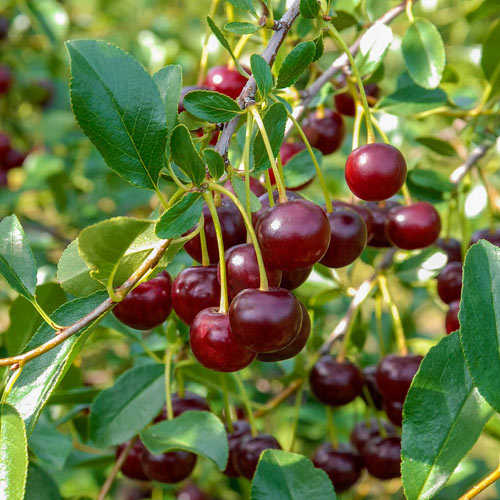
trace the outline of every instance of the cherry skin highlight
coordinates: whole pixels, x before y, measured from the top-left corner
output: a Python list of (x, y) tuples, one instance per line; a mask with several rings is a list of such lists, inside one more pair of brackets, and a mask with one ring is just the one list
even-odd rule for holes
[(152, 480), (164, 483), (176, 483), (181, 481), (190, 476), (196, 464), (197, 456), (192, 453), (184, 451), (175, 451), (157, 455), (153, 454), (145, 448), (142, 452), (140, 459), (142, 467), (147, 477)]
[(237, 341), (251, 351), (258, 353), (264, 353), (282, 350), (290, 344), (298, 335), (302, 322), (302, 311), (299, 301), (287, 290), (280, 288), (271, 288), (267, 291), (256, 289), (246, 289), (239, 293), (233, 300), (229, 309), (229, 319), (232, 331)]
[(347, 160), (345, 170), (345, 177), (350, 190), (359, 198), (366, 201), (383, 201), (395, 195), (401, 188), (405, 182), (407, 170), (405, 159), (399, 150), (388, 144), (375, 143), (362, 146), (351, 152)]
[(321, 259), (327, 251), (330, 240), (330, 226), (325, 213), (317, 204), (304, 200), (293, 200), (270, 208), (260, 216), (257, 224), (256, 231), (264, 258), (273, 268), (288, 271), (310, 267)]
[(404, 402), (407, 393), (411, 383), (419, 367), (422, 360), (422, 356), (409, 354), (405, 356), (391, 354), (384, 357), (378, 364), (376, 376), (377, 384), (385, 400)]
[(264, 434), (260, 434), (254, 437), (247, 435), (242, 439), (238, 448), (236, 456), (236, 463), (240, 474), (250, 480), (253, 476), (257, 467), (258, 460), (263, 451), (267, 449), (282, 449), (278, 441), (272, 436)]
[(293, 290), (297, 288), (301, 285), (306, 282), (311, 273), (313, 269), (313, 266), (302, 269), (298, 269), (291, 271), (283, 271), (282, 273), (281, 288), (284, 288), (288, 290)]
[(447, 312), (445, 322), (445, 326), (447, 334), (449, 334), (459, 329), (460, 327), (458, 313), (459, 315), (460, 300), (455, 300), (449, 304), (449, 308)]
[(437, 289), (439, 297), (446, 303), (449, 304), (456, 300), (460, 300), (462, 285), (462, 262), (449, 262), (437, 277)]
[(239, 477), (240, 474), (237, 468), (237, 453), (241, 440), (245, 437), (251, 435), (251, 429), (249, 423), (242, 420), (233, 422), (233, 431), (227, 434), (229, 449), (229, 455), (227, 467), (224, 471), (224, 474), (230, 477)]
[(220, 285), (217, 276), (217, 270), (216, 266), (200, 267), (187, 268), (180, 272), (174, 281), (172, 287), (172, 303), (174, 310), (181, 320), (189, 326), (195, 317), (200, 311), (209, 307), (215, 307), (219, 305), (220, 299)]
[(191, 349), (197, 360), (205, 367), (215, 371), (224, 372), (234, 372), (242, 369), (249, 365), (255, 358), (256, 354), (247, 349), (237, 341), (231, 330), (228, 315), (218, 312), (218, 308), (212, 307), (204, 310), (197, 314), (192, 323), (189, 334)]
[(448, 262), (454, 262), (452, 261), (461, 262), (462, 260), (462, 255), (461, 242), (453, 238), (441, 238), (436, 241), (435, 245), (440, 249), (446, 254), (448, 258)]
[(313, 112), (303, 121), (303, 130), (311, 146), (316, 148), (322, 152), (325, 156), (333, 153), (339, 149), (345, 137), (345, 126), (341, 115), (335, 111), (328, 109), (324, 109), (323, 113)]
[[(370, 440), (381, 436), (379, 425), (376, 418), (371, 417), (371, 419), (357, 423), (351, 432), (350, 441), (360, 454), (366, 445)], [(395, 435), (395, 430), (393, 426), (387, 422), (383, 421), (381, 424), (388, 435)]]
[[(141, 464), (140, 457), (145, 448), (142, 442), (138, 439), (134, 444), (130, 450), (120, 470), (127, 478), (143, 481), (148, 480), (148, 476), (145, 473)], [(121, 454), (125, 449), (129, 443), (125, 443), (116, 447), (116, 459), (118, 459)]]
[(362, 455), (363, 462), (368, 472), (373, 476), (379, 479), (385, 480), (400, 477), (401, 451), (401, 439), (397, 435), (384, 438), (381, 437), (370, 440), (364, 448)]
[(248, 79), (240, 74), (237, 70), (230, 69), (226, 66), (217, 66), (210, 69), (207, 74), (204, 84), (212, 90), (227, 95), (233, 99), (237, 99), (246, 84)]

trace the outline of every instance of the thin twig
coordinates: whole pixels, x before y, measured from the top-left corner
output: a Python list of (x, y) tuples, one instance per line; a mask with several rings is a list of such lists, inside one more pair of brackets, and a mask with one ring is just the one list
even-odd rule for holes
[(254, 412), (254, 418), (258, 418), (261, 417), (278, 406), (298, 389), (303, 383), (303, 379), (297, 379), (290, 384), (286, 387), (261, 408)]
[(499, 479), (500, 479), (500, 466), (485, 478), (471, 488), (466, 494), (462, 496), (459, 500), (470, 500), (476, 496), (489, 486)]
[(493, 141), (488, 141), (474, 148), (464, 163), (458, 167), (451, 173), (450, 178), (451, 183), (452, 181), (457, 187), (460, 183), (475, 164), (482, 158), (483, 158), (495, 142)]

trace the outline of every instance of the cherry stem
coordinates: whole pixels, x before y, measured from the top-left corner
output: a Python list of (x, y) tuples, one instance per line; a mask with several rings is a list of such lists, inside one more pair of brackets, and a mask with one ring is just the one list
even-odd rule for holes
[(458, 196), (454, 192), (448, 203), (447, 218), (446, 224), (445, 239), (448, 240), (451, 236), (453, 213), (456, 210), (457, 206), (457, 201), (456, 197)]
[(221, 292), (219, 313), (227, 314), (228, 306), (227, 273), (225, 259), (224, 246), (221, 227), (215, 204), (211, 192), (203, 192), (203, 197), (208, 207), (211, 214), (216, 234), (219, 257), (220, 280)]
[[(208, 47), (211, 31), (210, 27), (207, 25), (206, 29), (205, 34), (200, 62), (197, 84), (202, 85), (205, 77), (205, 73), (207, 65), (209, 52)], [(212, 19), (214, 16), (220, 0), (212, 0), (209, 10), (208, 16)]]
[(405, 9), (407, 16), (411, 24), (412, 23), (413, 24), (415, 20), (413, 14), (412, 10), (413, 4), (413, 0), (407, 0), (406, 2)]
[(355, 109), (355, 115), (353, 131), (352, 146), (352, 150), (356, 150), (359, 146), (359, 142), (361, 129), (361, 125), (363, 120), (364, 114), (364, 110), (358, 100)]
[(0, 402), (2, 405), (6, 402), (7, 398), (15, 383), (18, 379), (22, 372), (24, 364), (20, 363), (19, 364), (13, 376), (9, 379), (2, 395), (1, 401)]
[(64, 329), (64, 327), (59, 325), (50, 318), (50, 317), (44, 310), (37, 301), (36, 298), (33, 298), (32, 304), (43, 319), (50, 327), (57, 331)]
[[(170, 162), (168, 160), (167, 165), (167, 169), (169, 173), (169, 174), (176, 185), (183, 191), (188, 191), (189, 189), (177, 176), (174, 171), (172, 167)], [(170, 204), (172, 203), (171, 201)]]
[(221, 383), (223, 395), (224, 407), (226, 422), (229, 430), (231, 433), (234, 429), (232, 418), (231, 408), (227, 384), (227, 376), (225, 373), (221, 373)]
[(264, 176), (265, 174), (265, 183), (267, 191), (269, 204), (271, 208), (275, 205), (274, 201), (273, 192), (272, 186), (270, 178), (269, 170), (266, 170)]
[(334, 420), (333, 408), (327, 405), (326, 407), (327, 419), (327, 429), (328, 437), (334, 449), (338, 447), (338, 442), (335, 423)]
[(203, 212), (200, 217), (199, 226), (200, 230), (199, 234), (200, 238), (200, 242), (202, 257), (202, 266), (205, 267), (209, 266), (210, 262), (207, 245), (205, 227), (204, 229), (205, 218)]
[(240, 395), (242, 399), (243, 404), (244, 404), (250, 427), (252, 436), (256, 436), (257, 432), (254, 415), (251, 406), (250, 400), (249, 398), (243, 382), (239, 373), (233, 373), (234, 378), (240, 390)]
[(376, 324), (377, 332), (379, 340), (379, 347), (381, 352), (381, 356), (384, 357), (385, 355), (385, 345), (383, 333), (382, 312), (383, 314), (382, 307), (382, 302), (383, 298), (380, 290), (376, 293), (375, 300), (375, 308)]
[(470, 500), (476, 496), (481, 492), (500, 478), (500, 466), (485, 478), (475, 485), (466, 493), (458, 500)]
[(302, 385), (303, 381), (301, 379), (297, 379), (275, 396), (262, 407), (255, 412), (255, 417), (259, 418), (276, 408), (292, 394)]
[(383, 130), (379, 122), (373, 114), (372, 114), (371, 118), (374, 126), (377, 131), (385, 143), (390, 144), (391, 141), (389, 139), (387, 135)]
[[(268, 284), (267, 275), (263, 258), (259, 243), (251, 221), (239, 199), (231, 192), (222, 186), (210, 181), (209, 185), (210, 189), (217, 191), (224, 194), (231, 199), (232, 202), (236, 205), (242, 216), (255, 251), (259, 269), (260, 287), (261, 291), (267, 291), (269, 287)], [(221, 273), (221, 281), (222, 279), (222, 271)]]
[(247, 119), (245, 141), (243, 156), (244, 167), (245, 183), (246, 209), (247, 216), (251, 218), (251, 200), (250, 195), (251, 191), (250, 186), (250, 149), (252, 133), (253, 125), (252, 115), (248, 112)]
[(284, 184), (278, 168), (266, 130), (264, 124), (258, 111), (255, 106), (248, 107), (248, 109), (252, 114), (259, 129), (268, 155), (275, 178), (276, 184), (278, 190), (280, 203), (286, 202), (287, 200), (286, 192)]
[(412, 204), (412, 199), (408, 188), (406, 184), (403, 184), (401, 191), (405, 200), (405, 204), (408, 206)]
[(171, 370), (172, 364), (173, 350), (171, 347), (166, 349), (165, 356), (165, 379), (166, 401), (166, 405), (167, 419), (170, 420), (174, 419), (172, 403), (171, 380)]
[(491, 233), (495, 233), (495, 224), (494, 205), (492, 201), (491, 191), (491, 187), (484, 175), (482, 169), (476, 166), (477, 173), (482, 184), (485, 189), (487, 196), (487, 203), (489, 219), (489, 228)]
[(183, 377), (182, 370), (175, 370), (175, 375), (177, 383), (177, 391), (180, 398), (183, 398), (185, 394), (184, 375)]
[(302, 400), (304, 388), (304, 383), (302, 383), (298, 389), (295, 400), (294, 409), (294, 418), (292, 424), (291, 435), (292, 433), (290, 444), (287, 451), (293, 452), (294, 447), (296, 438), (296, 434), (300, 415), (300, 411), (302, 404)]
[(371, 114), (366, 95), (362, 79), (351, 52), (349, 48), (342, 38), (333, 24), (329, 24), (327, 28), (344, 51), (349, 60), (353, 74), (356, 80), (361, 98), (361, 100), (365, 115), (367, 130), (367, 142), (371, 143), (375, 142), (375, 138), (372, 121), (371, 120)]

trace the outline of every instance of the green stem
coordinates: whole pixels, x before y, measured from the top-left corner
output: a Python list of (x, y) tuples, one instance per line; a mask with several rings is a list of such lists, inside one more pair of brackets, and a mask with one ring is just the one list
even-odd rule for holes
[(364, 115), (364, 111), (361, 105), (357, 104), (355, 108), (355, 115), (353, 131), (352, 150), (356, 150), (359, 146), (359, 142), (361, 129), (361, 125), (363, 120)]
[(451, 236), (452, 227), (453, 213), (456, 210), (457, 206), (456, 193), (453, 193), (448, 203), (447, 218), (446, 224), (445, 239), (448, 240)]
[(178, 187), (184, 191), (188, 191), (189, 189), (187, 186), (182, 183), (175, 173), (172, 167), (170, 162), (167, 162), (167, 167), (168, 171), (174, 182)]
[(275, 206), (272, 186), (270, 178), (269, 170), (266, 170), (264, 176), (265, 174), (265, 184), (268, 195), (268, 198), (270, 207), (271, 207)]
[(227, 376), (224, 372), (219, 375), (221, 376), (223, 395), (224, 407), (227, 426), (230, 432), (232, 432), (234, 428), (232, 420), (232, 416), (228, 390), (227, 385)]
[(250, 426), (252, 435), (255, 436), (257, 435), (257, 431), (256, 427), (255, 420), (251, 406), (250, 400), (249, 398), (243, 382), (239, 373), (233, 373), (234, 378), (240, 390), (240, 395), (246, 411)]
[(163, 500), (164, 496), (163, 493), (163, 489), (159, 487), (153, 487), (153, 489), (151, 493), (151, 500)]
[(414, 21), (414, 18), (412, 10), (413, 2), (413, 0), (407, 0), (405, 8), (407, 16), (411, 24), (412, 23), (413, 25)]
[(168, 202), (168, 208), (170, 208), (177, 200), (183, 196), (186, 192), (184, 189), (178, 189), (170, 198)]
[(202, 255), (202, 266), (205, 267), (210, 265), (210, 259), (209, 259), (207, 243), (206, 238), (206, 234), (204, 226), (205, 221), (203, 212), (200, 217), (199, 225), (200, 231), (200, 243)]
[(379, 340), (379, 345), (382, 357), (386, 356), (385, 355), (385, 345), (383, 332), (382, 313), (382, 295), (379, 290), (375, 297), (375, 308), (376, 324), (377, 332)]
[(181, 369), (177, 369), (175, 373), (177, 382), (177, 391), (180, 398), (183, 398), (185, 394), (184, 377)]
[(243, 155), (244, 166), (245, 184), (246, 208), (246, 212), (249, 217), (251, 217), (251, 200), (250, 195), (251, 191), (250, 186), (250, 149), (252, 133), (253, 123), (252, 116), (249, 112), (247, 115), (247, 122), (246, 129), (244, 150)]
[[(197, 84), (202, 85), (205, 77), (205, 73), (207, 65), (208, 59), (208, 43), (210, 38), (211, 32), (210, 28), (207, 24), (203, 45), (202, 52), (200, 60), (200, 64)], [(215, 14), (217, 7), (219, 3), (219, 0), (212, 0), (209, 10), (208, 15), (209, 17), (213, 18)]]
[(334, 421), (333, 408), (327, 405), (326, 407), (327, 419), (327, 429), (328, 437), (334, 449), (338, 447), (338, 442), (335, 423)]
[(294, 407), (294, 418), (292, 424), (292, 435), (290, 444), (287, 451), (293, 452), (294, 447), (296, 438), (296, 434), (298, 426), (299, 419), (303, 393), (304, 388), (304, 384), (302, 383), (299, 388), (296, 395)]
[(167, 419), (170, 420), (174, 419), (172, 403), (171, 382), (171, 371), (173, 352), (173, 348), (167, 348), (165, 355), (165, 379), (166, 401)]
[(33, 305), (37, 311), (46, 323), (52, 328), (57, 331), (64, 329), (65, 328), (59, 325), (51, 319), (48, 315), (39, 304), (36, 299), (35, 297), (32, 302)]
[(7, 384), (2, 395), (2, 397), (0, 403), (3, 404), (6, 402), (7, 398), (15, 383), (18, 379), (23, 369), (23, 365), (20, 364), (18, 368), (16, 370), (13, 376), (9, 379)]
[(403, 184), (401, 191), (405, 200), (405, 204), (409, 206), (410, 205), (412, 204), (412, 201), (410, 193), (408, 188), (406, 184)]
[(385, 143), (389, 144), (390, 142), (389, 138), (388, 137), (381, 127), (379, 122), (378, 121), (375, 116), (372, 115), (371, 119), (374, 126), (377, 131), (382, 138)]
[(154, 187), (155, 191), (158, 197), (161, 204), (165, 209), (169, 207), (168, 203), (164, 197), (156, 183), (155, 182)]

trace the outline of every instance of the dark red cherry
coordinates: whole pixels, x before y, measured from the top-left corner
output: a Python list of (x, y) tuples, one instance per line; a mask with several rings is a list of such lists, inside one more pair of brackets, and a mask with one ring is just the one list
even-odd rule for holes
[(319, 261), (327, 251), (330, 240), (330, 226), (325, 213), (318, 205), (306, 200), (294, 200), (277, 205), (269, 209), (259, 217), (256, 229), (257, 236), (265, 259), (272, 267), (283, 270), (291, 270), (307, 268)]
[(2, 168), (0, 164), (0, 187), (6, 187), (8, 184), (8, 180), (7, 171)]
[[(283, 167), (297, 154), (305, 149), (305, 145), (302, 143), (283, 143), (280, 149), (280, 154)], [(300, 185), (295, 187), (291, 187), (287, 186), (286, 188), (292, 191), (298, 191), (306, 187), (313, 182), (314, 178), (313, 178), (308, 181)], [(276, 182), (273, 170), (269, 169), (270, 182), (273, 186)]]
[(459, 313), (460, 301), (456, 300), (449, 304), (449, 308), (446, 315), (445, 324), (447, 335), (459, 329), (460, 328), (459, 319)]
[[(231, 248), (231, 247), (246, 241), (246, 231), (243, 219), (234, 204), (228, 204), (224, 203), (219, 207), (217, 207), (217, 213), (220, 221), (225, 249)], [(211, 264), (216, 264), (219, 260), (216, 234), (211, 215), (207, 206), (204, 206), (203, 211), (205, 220), (204, 225), (206, 237), (208, 253)], [(201, 244), (199, 234), (185, 244), (184, 248), (189, 255), (196, 261), (201, 262), (202, 258)], [(196, 228), (193, 228), (190, 232)]]
[(341, 445), (335, 449), (330, 443), (326, 443), (317, 448), (312, 458), (315, 467), (325, 470), (333, 485), (337, 494), (347, 490), (351, 487), (359, 480), (363, 466), (361, 459), (357, 452), (347, 445)]
[[(335, 103), (337, 111), (343, 115), (352, 117), (355, 116), (355, 103), (353, 98), (350, 92), (342, 92), (334, 96)], [(380, 90), (376, 83), (372, 83), (364, 85), (364, 87), (368, 102), (370, 106), (373, 106), (376, 102), (379, 96)]]
[(209, 307), (215, 307), (219, 305), (220, 299), (220, 285), (217, 276), (217, 267), (215, 265), (203, 267), (192, 267), (184, 269), (175, 279), (172, 286), (172, 303), (174, 310), (183, 322), (190, 325), (195, 317), (200, 311)]
[[(259, 270), (254, 247), (252, 244), (241, 244), (233, 247), (226, 251), (225, 255), (227, 275), (227, 282), (229, 297), (231, 300), (241, 291), (248, 288), (259, 288), (260, 284)], [(279, 287), (281, 280), (281, 271), (274, 269), (267, 265), (265, 266), (269, 287)], [(218, 276), (220, 282), (220, 265), (218, 268)]]
[(241, 93), (248, 80), (237, 71), (224, 66), (216, 66), (208, 71), (204, 84), (214, 91), (216, 91), (226, 95), (233, 99), (237, 99)]
[(194, 484), (191, 483), (186, 485), (178, 492), (177, 496), (177, 500), (211, 500), (211, 498), (201, 490)]
[(9, 136), (5, 133), (0, 132), (0, 164), (4, 159), (7, 154), (10, 150), (10, 140)]
[[(210, 408), (206, 400), (202, 397), (194, 393), (185, 390), (184, 396), (180, 397), (178, 393), (172, 394), (172, 404), (173, 416), (176, 417), (187, 411), (210, 411)], [(165, 406), (162, 412), (155, 420), (155, 422), (159, 422), (168, 419)]]
[(387, 416), (390, 421), (396, 426), (401, 427), (402, 423), (403, 415), (402, 416), (403, 408), (403, 402), (398, 401), (384, 400), (384, 409)]
[(349, 208), (335, 208), (332, 213), (327, 213), (331, 231), (331, 240), (327, 251), (320, 263), (331, 268), (340, 268), (348, 265), (355, 261), (361, 254), (366, 246), (367, 236), (367, 232), (366, 225), (362, 217), (355, 211)]
[(164, 483), (177, 483), (189, 477), (193, 470), (197, 460), (197, 456), (192, 453), (184, 451), (175, 451), (157, 455), (153, 454), (148, 450), (145, 447), (141, 454), (140, 459), (141, 464), (146, 476), (152, 480)]
[(400, 204), (394, 201), (387, 201), (383, 207), (375, 203), (370, 203), (365, 206), (370, 210), (372, 217), (372, 228), (373, 234), (368, 244), (369, 246), (377, 248), (383, 248), (392, 247), (392, 244), (388, 237), (386, 229), (386, 222), (389, 211), (395, 207), (401, 206)]
[(6, 17), (2, 16), (0, 16), (0, 40), (4, 40), (7, 38), (9, 29), (9, 21)]
[(254, 437), (250, 435), (246, 435), (241, 441), (237, 451), (236, 458), (237, 467), (241, 475), (250, 480), (254, 475), (260, 455), (267, 449), (281, 449), (279, 442), (272, 436), (264, 434), (261, 434)]
[(325, 355), (316, 362), (311, 371), (309, 377), (310, 386), (313, 393), (319, 401), (332, 406), (341, 406), (349, 403), (362, 393), (363, 384), (364, 382), (362, 373), (356, 366), (348, 361), (338, 362), (329, 355)]
[[(250, 190), (255, 196), (259, 197), (266, 193), (266, 189), (260, 182), (260, 181), (250, 176)], [(230, 180), (227, 180), (223, 186), (232, 193), (235, 194), (234, 188)], [(222, 198), (228, 199), (225, 194)]]
[(477, 243), (480, 239), (484, 239), (489, 242), (497, 246), (500, 246), (500, 230), (491, 231), (490, 229), (483, 229), (475, 232), (473, 234), (470, 241), (470, 245)]
[(257, 359), (264, 362), (271, 362), (280, 361), (293, 358), (304, 348), (308, 340), (311, 330), (311, 323), (309, 314), (305, 306), (301, 302), (300, 304), (302, 311), (302, 325), (296, 338), (288, 346), (281, 350), (270, 353), (262, 353), (258, 354)]
[(186, 95), (187, 94), (192, 91), (199, 90), (210, 90), (210, 88), (206, 86), (192, 85), (188, 86), (184, 86), (181, 90), (180, 98), (178, 106), (178, 112), (179, 114), (185, 111), (184, 105), (183, 102)]
[(342, 144), (345, 136), (345, 129), (342, 117), (339, 113), (330, 109), (324, 109), (321, 113), (317, 111), (310, 114), (303, 122), (303, 130), (311, 146), (316, 148), (321, 151), (324, 155), (328, 155), (338, 150)]
[(380, 201), (388, 199), (397, 193), (405, 182), (407, 170), (405, 159), (398, 149), (388, 144), (380, 143), (373, 143), (359, 147), (350, 153), (347, 160), (345, 170), (345, 178), (350, 189), (357, 197), (367, 201)]
[(23, 153), (16, 149), (11, 148), (4, 157), (2, 161), (2, 166), (8, 170), (13, 168), (17, 168), (22, 166), (25, 160), (27, 155)]
[(379, 479), (385, 480), (400, 477), (401, 451), (401, 441), (400, 437), (394, 436), (383, 438), (381, 437), (370, 440), (364, 448), (362, 455), (363, 462), (366, 468), (371, 475)]
[(462, 262), (449, 262), (446, 266), (440, 273), (437, 278), (437, 289), (439, 297), (446, 303), (449, 304), (456, 300), (460, 300), (462, 285)]
[[(270, 206), (268, 193), (267, 192), (260, 196), (259, 195), (259, 200), (262, 206), (258, 211), (252, 213), (252, 222), (255, 227), (259, 218)], [(293, 200), (304, 199), (303, 196), (298, 193), (293, 191), (287, 190), (286, 194), (289, 201)], [(273, 198), (276, 205), (279, 199), (278, 191), (274, 190), (273, 193)]]
[(363, 377), (364, 375), (365, 386), (369, 393), (371, 401), (367, 401), (364, 391), (361, 395), (363, 399), (368, 406), (374, 405), (376, 409), (381, 410), (383, 405), (383, 400), (382, 395), (378, 387), (376, 380), (376, 372), (377, 368), (376, 364), (371, 366), (368, 366), (363, 369)]
[(453, 238), (441, 238), (436, 241), (435, 245), (440, 249), (446, 254), (448, 258), (448, 262), (454, 262), (452, 261), (461, 262), (462, 260), (462, 255), (461, 242)]
[(172, 310), (171, 293), (172, 282), (169, 273), (163, 272), (154, 279), (142, 283), (135, 288), (119, 303), (114, 307), (113, 312), (117, 319), (129, 327), (141, 330), (149, 330), (163, 323), (167, 318)]
[(248, 349), (257, 353), (278, 351), (288, 346), (298, 335), (302, 322), (302, 310), (299, 302), (290, 291), (282, 288), (271, 288), (265, 292), (259, 289), (246, 289), (239, 293), (233, 300), (229, 309), (229, 319), (232, 332), (237, 340)]
[[(376, 418), (371, 418), (371, 419), (357, 423), (353, 429), (350, 436), (350, 440), (353, 446), (361, 453), (366, 445), (370, 440), (381, 436), (379, 424)], [(395, 431), (394, 427), (386, 421), (382, 421), (380, 424), (383, 428), (387, 436), (388, 435), (394, 435)]]
[(414, 355), (410, 354), (405, 356), (391, 354), (384, 357), (378, 364), (376, 376), (377, 384), (385, 400), (404, 402), (409, 388), (423, 358), (419, 355)]
[(313, 266), (302, 269), (298, 269), (290, 271), (283, 271), (282, 273), (281, 288), (284, 288), (288, 290), (293, 290), (297, 288), (305, 282), (310, 275), (313, 269)]
[(13, 77), (11, 71), (9, 67), (5, 65), (0, 65), (0, 95), (5, 94), (10, 90), (13, 81)]
[(255, 359), (256, 354), (247, 349), (237, 341), (231, 330), (228, 315), (219, 312), (217, 308), (213, 307), (201, 311), (194, 319), (191, 325), (190, 332), (190, 343), (192, 352), (198, 361), (205, 367), (215, 371), (224, 372), (232, 372), (240, 370), (246, 367)]
[[(121, 468), (121, 472), (130, 479), (141, 480), (149, 480), (142, 467), (140, 460), (140, 456), (145, 448), (141, 441), (138, 439), (134, 444), (130, 450)], [(118, 446), (116, 450), (116, 460), (128, 445), (128, 442)]]
[(439, 214), (431, 204), (426, 202), (419, 202), (408, 206), (398, 207), (391, 209), (387, 216), (386, 229), (387, 235), (394, 245), (406, 250), (411, 250), (424, 248), (433, 244), (438, 238), (441, 228), (441, 222)]
[(363, 219), (365, 223), (367, 232), (367, 243), (369, 243), (373, 235), (373, 227), (372, 229), (373, 221), (373, 216), (371, 211), (366, 205), (352, 204), (339, 200), (335, 200), (331, 202), (334, 208), (349, 208), (357, 212)]
[(233, 422), (233, 431), (227, 434), (229, 449), (229, 455), (227, 467), (224, 471), (224, 474), (230, 477), (238, 477), (240, 474), (237, 468), (237, 453), (241, 440), (246, 436), (251, 434), (251, 429), (249, 423), (242, 420)]

